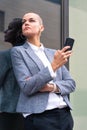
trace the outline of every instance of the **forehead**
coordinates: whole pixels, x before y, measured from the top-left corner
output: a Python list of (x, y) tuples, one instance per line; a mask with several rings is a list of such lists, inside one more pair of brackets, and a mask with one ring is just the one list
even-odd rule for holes
[(28, 13), (24, 15), (23, 18), (24, 20), (35, 19), (37, 22), (38, 20), (40, 24), (43, 24), (42, 19), (38, 14), (34, 13)]
[(24, 19), (34, 18), (38, 20), (39, 18), (40, 17), (36, 14), (32, 13), (28, 13), (24, 15), (23, 18)]

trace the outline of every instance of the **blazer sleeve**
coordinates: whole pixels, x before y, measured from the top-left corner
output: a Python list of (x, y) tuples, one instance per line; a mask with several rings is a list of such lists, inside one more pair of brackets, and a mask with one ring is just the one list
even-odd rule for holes
[[(76, 85), (75, 81), (74, 80), (71, 76), (69, 72), (65, 66), (63, 66), (60, 68), (60, 72), (58, 72), (55, 82), (56, 86), (57, 85), (60, 90), (61, 95), (63, 95), (61, 96), (69, 94), (74, 91), (75, 91)], [(60, 75), (61, 79), (62, 80), (58, 80), (58, 75)]]
[(47, 67), (42, 69), (43, 70), (39, 70), (36, 74), (32, 75), (30, 70), (28, 69), (30, 69), (28, 64), (26, 65), (25, 61), (28, 59), (25, 59), (23, 52), (24, 52), (23, 48), (15, 47), (13, 47), (11, 51), (11, 56), (13, 67), (13, 71), (14, 69), (15, 76), (22, 91), (24, 93), (27, 95), (31, 95), (38, 92), (45, 84), (52, 80), (53, 80), (53, 78), (50, 73), (48, 68)]

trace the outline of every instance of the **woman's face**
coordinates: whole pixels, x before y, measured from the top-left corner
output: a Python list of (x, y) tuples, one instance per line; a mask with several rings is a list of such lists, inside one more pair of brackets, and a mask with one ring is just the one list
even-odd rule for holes
[(22, 31), (24, 36), (25, 35), (27, 37), (39, 36), (40, 34), (43, 30), (43, 25), (42, 25), (40, 20), (41, 20), (37, 14), (33, 13), (28, 13), (24, 15), (23, 20)]
[(15, 29), (12, 23), (10, 23), (7, 30), (4, 31), (4, 40), (5, 42), (9, 42), (12, 43), (14, 38), (16, 37), (15, 30)]

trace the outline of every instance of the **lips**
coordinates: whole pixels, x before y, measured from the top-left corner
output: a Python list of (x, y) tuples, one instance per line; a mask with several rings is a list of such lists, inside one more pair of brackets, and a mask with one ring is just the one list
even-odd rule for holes
[(29, 27), (25, 27), (24, 30), (28, 30), (32, 28)]

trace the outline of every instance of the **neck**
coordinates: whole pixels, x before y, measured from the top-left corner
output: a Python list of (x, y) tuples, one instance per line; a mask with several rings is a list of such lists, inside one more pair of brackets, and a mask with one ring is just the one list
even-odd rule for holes
[(35, 38), (31, 39), (33, 38), (29, 38), (28, 40), (27, 38), (27, 41), (36, 46), (40, 47), (41, 45), (40, 39)]

